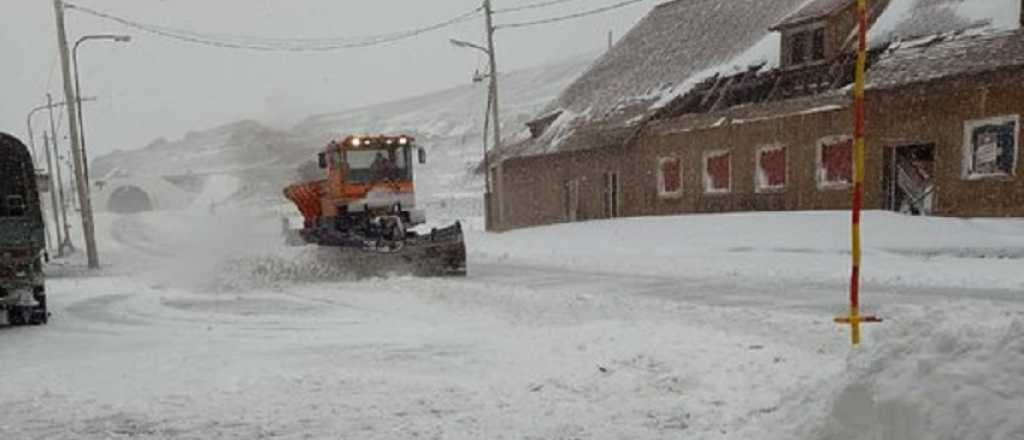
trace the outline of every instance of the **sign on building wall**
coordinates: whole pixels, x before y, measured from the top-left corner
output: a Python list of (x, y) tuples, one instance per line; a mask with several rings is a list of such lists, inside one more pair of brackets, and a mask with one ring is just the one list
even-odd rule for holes
[(817, 179), (819, 189), (848, 189), (852, 183), (853, 177), (852, 155), (853, 139), (849, 136), (832, 136), (819, 140), (817, 151)]
[(776, 191), (784, 189), (786, 184), (787, 174), (786, 147), (778, 145), (771, 145), (758, 148), (756, 156), (756, 190), (759, 192), (765, 192)]
[(708, 152), (704, 154), (704, 166), (703, 175), (705, 193), (712, 194), (718, 194), (729, 193), (731, 190), (731, 151), (723, 150)]
[(979, 120), (965, 121), (964, 160), (964, 177), (968, 179), (977, 179), (989, 177), (1005, 177), (1015, 175), (1018, 158), (1019, 138), (1019, 115), (1009, 115)]

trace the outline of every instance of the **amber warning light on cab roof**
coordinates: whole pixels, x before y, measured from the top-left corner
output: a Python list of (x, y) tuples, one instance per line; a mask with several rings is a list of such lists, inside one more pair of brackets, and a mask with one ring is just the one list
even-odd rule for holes
[(415, 143), (415, 138), (404, 135), (399, 136), (349, 136), (343, 141), (343, 145), (358, 148), (370, 148), (374, 147), (399, 145), (401, 146), (410, 145)]

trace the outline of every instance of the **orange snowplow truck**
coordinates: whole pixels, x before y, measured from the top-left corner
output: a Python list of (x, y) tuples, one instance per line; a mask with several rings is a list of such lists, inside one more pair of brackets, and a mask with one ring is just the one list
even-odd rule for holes
[(414, 187), (414, 151), (419, 164), (426, 164), (426, 152), (417, 146), (413, 136), (349, 136), (340, 142), (332, 140), (318, 158), (319, 167), (326, 173), (325, 179), (293, 185), (284, 190), (284, 195), (295, 204), (304, 218), (303, 229), (293, 232), (306, 243), (339, 248), (350, 253), (361, 271), (371, 267), (385, 271), (408, 271), (422, 275), (464, 275), (466, 271), (466, 253), (462, 229), (459, 223), (444, 228), (419, 231), (415, 228), (426, 223), (424, 211), (417, 209)]

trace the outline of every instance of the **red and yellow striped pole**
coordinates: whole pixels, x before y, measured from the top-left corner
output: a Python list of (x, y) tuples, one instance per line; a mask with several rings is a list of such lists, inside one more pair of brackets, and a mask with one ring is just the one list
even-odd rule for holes
[(861, 214), (863, 203), (863, 192), (865, 173), (865, 81), (867, 54), (867, 0), (857, 0), (858, 29), (858, 47), (854, 91), (854, 129), (853, 162), (854, 166), (852, 210), (852, 261), (849, 315), (836, 319), (837, 323), (850, 324), (852, 332), (852, 342), (855, 346), (861, 343), (861, 323), (881, 321), (874, 316), (861, 316), (859, 299), (860, 287), (860, 271), (862, 258), (861, 239)]

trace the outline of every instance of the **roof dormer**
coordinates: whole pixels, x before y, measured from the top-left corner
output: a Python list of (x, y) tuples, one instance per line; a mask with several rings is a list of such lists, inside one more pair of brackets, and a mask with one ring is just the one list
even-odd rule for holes
[(821, 64), (833, 59), (842, 52), (848, 36), (856, 24), (856, 0), (813, 0), (770, 29), (781, 33), (780, 66), (784, 68), (799, 68)]

